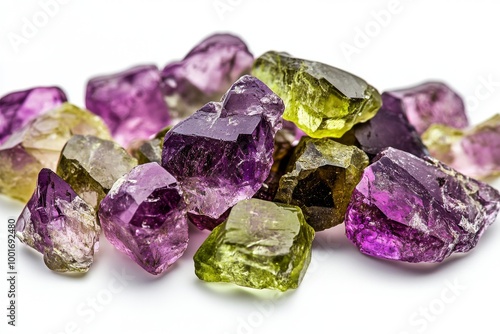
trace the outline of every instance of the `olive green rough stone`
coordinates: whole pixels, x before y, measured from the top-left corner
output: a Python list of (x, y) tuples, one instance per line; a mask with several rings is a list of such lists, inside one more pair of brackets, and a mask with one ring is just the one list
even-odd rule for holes
[(58, 108), (41, 115), (16, 132), (4, 143), (0, 147), (0, 192), (11, 197), (18, 199), (24, 202), (28, 201), (36, 187), (38, 173), (44, 167), (55, 171), (59, 156), (64, 145), (75, 134), (98, 136), (105, 139), (112, 139), (109, 130), (100, 117), (93, 114), (89, 111), (79, 108), (67, 102)]
[(132, 149), (132, 154), (138, 161), (139, 165), (148, 163), (153, 162), (161, 163), (161, 158), (163, 146), (164, 138), (166, 134), (171, 128), (170, 126), (164, 129), (158, 133), (151, 139), (143, 142), (139, 144), (137, 148)]
[(78, 195), (97, 210), (98, 206), (117, 180), (130, 171), (133, 167), (137, 166), (137, 160), (129, 155), (120, 145), (113, 141), (105, 140), (92, 136), (87, 136), (75, 135), (67, 142), (62, 151), (57, 168), (57, 174), (72, 187)]
[(283, 118), (293, 122), (308, 135), (315, 138), (330, 137), (339, 138), (355, 124), (369, 120), (376, 114), (382, 103), (379, 92), (362, 79), (354, 75), (334, 67), (318, 62), (294, 58), (287, 54), (270, 51), (258, 58), (254, 63), (252, 74), (261, 80), (283, 99), (286, 107)]
[(342, 223), (353, 191), (361, 179), (364, 170), (369, 164), (368, 156), (357, 147), (344, 145), (328, 138), (315, 138), (303, 137), (299, 143), (287, 167), (287, 173), (281, 177), (275, 201), (299, 206), (302, 210), (308, 224), (312, 226), (317, 232)]
[(201, 279), (210, 282), (228, 282), (247, 287), (259, 289), (274, 289), (284, 291), (297, 288), (302, 280), (309, 264), (311, 256), (312, 241), (314, 237), (314, 230), (306, 223), (300, 208), (293, 206), (265, 201), (257, 199), (250, 199), (239, 202), (232, 210), (226, 222), (216, 227), (197, 251), (194, 257), (196, 275)]

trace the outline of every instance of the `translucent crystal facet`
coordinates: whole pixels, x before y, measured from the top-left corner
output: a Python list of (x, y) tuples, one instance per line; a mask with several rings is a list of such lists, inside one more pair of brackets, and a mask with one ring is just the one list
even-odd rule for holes
[(381, 98), (377, 90), (368, 84), (362, 79), (349, 73), (322, 63), (294, 58), (285, 53), (267, 52), (256, 60), (251, 73), (264, 82), (279, 96), (283, 98), (286, 108), (282, 118), (293, 122), (308, 135), (312, 137), (340, 137), (357, 123), (366, 121), (374, 116), (381, 105)]
[(299, 207), (253, 199), (241, 201), (233, 208), (226, 222), (216, 227), (198, 250), (194, 257), (196, 275), (201, 279), (210, 282), (229, 282), (248, 287), (260, 289), (275, 289), (283, 291), (297, 288), (302, 280), (310, 261), (314, 231), (305, 221)]
[(96, 219), (95, 210), (79, 198), (70, 186), (48, 169), (42, 169), (38, 175), (37, 188), (18, 219), (16, 226), (16, 234), (19, 240), (43, 254), (45, 263), (51, 270), (62, 272), (87, 272), (94, 261), (94, 253), (98, 250), (100, 229)]
[(489, 185), (469, 178), (461, 174), (432, 158), (421, 159), (405, 152), (390, 148), (379, 154), (373, 163), (365, 169), (362, 179), (354, 191), (345, 217), (346, 233), (348, 238), (365, 254), (381, 258), (411, 262), (440, 262), (454, 252), (466, 252), (474, 248), (485, 231), (495, 220), (500, 209), (500, 193)]

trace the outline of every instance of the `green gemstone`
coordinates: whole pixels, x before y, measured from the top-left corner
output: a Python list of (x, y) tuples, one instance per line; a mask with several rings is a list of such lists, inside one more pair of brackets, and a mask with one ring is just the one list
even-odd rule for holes
[(311, 137), (317, 138), (328, 137), (339, 138), (355, 124), (369, 120), (376, 114), (382, 103), (380, 95), (377, 90), (360, 78), (349, 73), (322, 63), (294, 58), (285, 53), (267, 52), (256, 60), (253, 67), (252, 74), (269, 86), (273, 91), (283, 99), (286, 107), (283, 118), (293, 122)]
[(137, 159), (139, 164), (144, 164), (148, 163), (153, 162), (161, 163), (161, 160), (164, 138), (166, 134), (171, 128), (171, 125), (162, 130), (151, 139), (140, 143), (137, 148), (132, 148), (132, 155)]
[(432, 124), (422, 135), (422, 140), (429, 150), (432, 156), (447, 164), (452, 164), (455, 158), (453, 153), (452, 146), (463, 138), (464, 134), (462, 130), (440, 124)]
[(353, 191), (361, 179), (364, 170), (369, 162), (367, 155), (361, 150), (354, 146), (347, 146), (328, 138), (315, 138), (303, 137), (299, 143), (287, 167), (287, 172), (280, 180), (275, 201), (300, 206), (308, 223), (317, 231), (326, 229), (342, 223)]
[(105, 140), (92, 136), (82, 136), (78, 135), (72, 137), (63, 148), (57, 168), (57, 174), (73, 188), (76, 193), (90, 205), (97, 209), (99, 204), (109, 191), (117, 180), (130, 171), (133, 167), (137, 166), (137, 160), (129, 155), (123, 148), (113, 141)]
[(275, 289), (283, 291), (297, 288), (302, 280), (310, 261), (312, 242), (314, 235), (314, 230), (306, 223), (300, 208), (293, 206), (254, 199), (240, 201), (232, 210), (226, 222), (216, 227), (197, 251), (194, 257), (196, 275), (201, 279), (210, 282), (228, 282), (247, 287), (259, 289)]
[(61, 107), (41, 115), (28, 124), (22, 129), (11, 136), (8, 141), (0, 146), (0, 193), (25, 201), (29, 199), (36, 187), (36, 183), (39, 171), (43, 168), (55, 170), (57, 166), (57, 162), (62, 149), (66, 142), (75, 134), (92, 135), (107, 139), (112, 139), (109, 131), (101, 118), (88, 111), (65, 102)]

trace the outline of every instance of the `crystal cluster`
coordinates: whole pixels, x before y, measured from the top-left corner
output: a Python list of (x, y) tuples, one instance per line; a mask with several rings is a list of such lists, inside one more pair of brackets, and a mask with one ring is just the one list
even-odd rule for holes
[(393, 105), (400, 104), (399, 108), (403, 110), (409, 121), (415, 128), (420, 135), (432, 124), (439, 124), (448, 125), (460, 129), (467, 127), (469, 123), (467, 117), (463, 100), (458, 94), (449, 87), (443, 83), (437, 82), (428, 82), (413, 87), (386, 92), (384, 94), (384, 103)]
[(435, 124), (429, 127), (422, 137), (426, 145), (428, 145), (431, 155), (454, 168), (462, 173), (471, 177), (484, 178), (491, 176), (500, 175), (500, 113), (496, 115), (476, 126), (466, 130), (462, 130), (439, 124)]
[(421, 159), (410, 154), (390, 147), (378, 155), (373, 163), (365, 169), (361, 182), (355, 188), (345, 217), (346, 235), (363, 253), (380, 258), (412, 262), (440, 262), (454, 252), (466, 252), (475, 247), (482, 234), (495, 220), (500, 208), (500, 193), (489, 185), (469, 178), (457, 172), (438, 161), (431, 158)]
[(74, 135), (66, 144), (62, 150), (57, 168), (57, 174), (71, 186), (81, 198), (97, 209), (99, 204), (112, 187), (115, 182), (137, 165), (137, 160), (131, 157), (123, 148), (113, 141), (101, 139), (94, 136), (88, 136)]
[(170, 111), (174, 119), (181, 119), (191, 115), (206, 103), (217, 99), (242, 75), (249, 74), (254, 60), (252, 55), (243, 41), (234, 35), (224, 34), (215, 34), (204, 40), (191, 50), (183, 60), (169, 64), (162, 70), (162, 77), (165, 84), (166, 98)]
[(9, 136), (25, 126), (38, 116), (48, 111), (55, 109), (68, 100), (65, 94), (59, 87), (36, 87), (31, 89), (11, 93), (0, 98), (0, 145), (7, 140)]
[(373, 117), (381, 105), (381, 98), (377, 90), (368, 84), (362, 79), (349, 73), (322, 63), (294, 58), (285, 53), (267, 52), (256, 60), (251, 73), (264, 82), (279, 96), (283, 98), (286, 108), (283, 118), (293, 122), (308, 135), (315, 138), (328, 137), (340, 137), (357, 123), (366, 121)]
[(444, 83), (430, 82), (381, 94), (363, 79), (332, 66), (270, 51), (255, 59), (241, 38), (227, 34), (213, 34), (197, 45), (181, 60), (169, 64), (161, 71), (154, 65), (141, 65), (119, 73), (90, 79), (86, 92), (86, 111), (69, 104), (63, 91), (56, 87), (39, 87), (12, 93), (0, 98), (0, 193), (29, 202), (16, 223), (17, 238), (43, 254), (48, 268), (62, 272), (87, 272), (93, 261), (101, 227), (110, 243), (151, 275), (163, 275), (186, 252), (190, 225), (212, 231), (193, 257), (198, 278), (211, 282), (229, 282), (250, 288), (286, 290), (298, 288), (308, 267), (314, 233), (345, 223), (346, 236), (362, 253), (379, 258), (411, 262), (440, 262), (454, 253), (472, 250), (500, 212), (500, 191), (470, 177), (485, 178), (500, 173), (500, 114), (474, 127), (469, 127), (462, 98)]
[(7, 141), (0, 145), (0, 192), (26, 202), (30, 197), (35, 188), (38, 172), (43, 168), (56, 169), (58, 159), (61, 151), (66, 142), (75, 134), (92, 135), (107, 139), (111, 137), (109, 131), (100, 118), (86, 110), (81, 109), (67, 103), (56, 109), (42, 114), (11, 135)]
[(282, 100), (260, 81), (250, 76), (244, 76), (235, 83), (225, 95), (220, 103), (209, 103), (190, 117), (175, 126), (166, 134), (163, 147), (162, 164), (179, 182), (184, 193), (188, 210), (193, 215), (205, 216), (211, 219), (217, 219), (239, 201), (250, 198), (258, 191), (268, 176), (273, 162), (274, 136), (281, 127), (281, 118), (284, 108)]
[(275, 200), (279, 202), (295, 205), (301, 208), (308, 223), (317, 231), (323, 230), (342, 223), (347, 209), (352, 192), (360, 180), (364, 169), (368, 164), (368, 158), (364, 152), (354, 146), (346, 146), (328, 138), (316, 138), (303, 137), (288, 165), (287, 172), (280, 180)]
[(158, 164), (153, 162), (137, 166), (116, 182), (108, 194), (101, 203), (99, 211), (99, 217), (102, 228), (106, 237), (117, 249), (126, 254), (148, 272), (152, 274), (161, 274), (181, 256), (187, 247), (188, 239), (188, 227), (182, 195), (175, 178)]
[(96, 220), (95, 211), (78, 196), (69, 185), (48, 169), (42, 169), (38, 176), (37, 187), (31, 198), (22, 212), (16, 224), (16, 235), (19, 240), (43, 254), (45, 263), (51, 270), (62, 272), (73, 272), (80, 273), (88, 271), (93, 262), (95, 253), (99, 247), (99, 240), (100, 228)]
[(169, 124), (170, 118), (167, 106), (164, 100), (164, 89), (161, 78), (160, 72), (155, 65), (144, 65), (135, 67), (119, 73), (93, 78), (87, 83), (86, 98), (86, 107), (93, 112), (102, 117), (110, 129), (116, 141), (127, 148), (133, 140), (146, 139), (158, 132)]
[(196, 275), (201, 279), (210, 282), (230, 282), (243, 286), (260, 289), (266, 288), (284, 291), (298, 287), (303, 278), (311, 258), (312, 241), (314, 236), (314, 230), (306, 223), (301, 211), (298, 207), (255, 199), (240, 201), (232, 210), (226, 222), (216, 227), (201, 246), (194, 257)]

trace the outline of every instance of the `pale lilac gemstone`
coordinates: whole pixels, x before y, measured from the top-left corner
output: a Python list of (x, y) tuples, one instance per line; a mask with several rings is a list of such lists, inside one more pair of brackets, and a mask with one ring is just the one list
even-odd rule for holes
[(10, 93), (0, 98), (0, 144), (6, 141), (9, 136), (26, 125), (32, 120), (38, 116), (48, 111), (55, 109), (68, 100), (65, 94), (59, 87), (36, 87), (31, 89), (20, 91)]
[(409, 121), (415, 128), (420, 135), (431, 125), (436, 123), (446, 125), (460, 129), (466, 128), (469, 124), (463, 100), (457, 93), (444, 83), (438, 82), (427, 82), (422, 84), (404, 89), (388, 91), (382, 95), (385, 107), (390, 109), (395, 108), (401, 108), (405, 113)]
[(174, 117), (181, 119), (190, 115), (208, 102), (218, 98), (241, 76), (250, 73), (254, 58), (243, 41), (236, 36), (228, 34), (216, 34), (208, 37), (191, 50), (183, 60), (169, 64), (163, 69), (162, 74), (166, 89), (166, 99)]
[(102, 117), (110, 129), (115, 139), (121, 146), (128, 147), (131, 142), (135, 140), (147, 139), (169, 125), (170, 121), (169, 111), (164, 100), (164, 88), (158, 68), (153, 65), (141, 65), (119, 73), (93, 78), (87, 83), (86, 98), (86, 108)]

